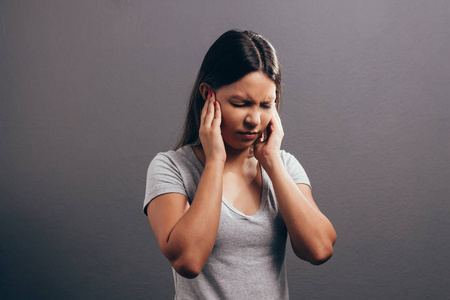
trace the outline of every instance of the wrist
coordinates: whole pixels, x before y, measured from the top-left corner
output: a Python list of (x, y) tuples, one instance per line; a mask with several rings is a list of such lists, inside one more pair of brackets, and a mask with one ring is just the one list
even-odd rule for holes
[(283, 162), (279, 154), (279, 153), (275, 154), (269, 155), (264, 156), (264, 158), (260, 160), (260, 162), (262, 166), (270, 176), (271, 173), (281, 170), (285, 167)]
[(204, 168), (210, 167), (214, 169), (223, 169), (225, 164), (225, 161), (222, 159), (216, 158), (212, 158), (210, 159), (206, 159)]

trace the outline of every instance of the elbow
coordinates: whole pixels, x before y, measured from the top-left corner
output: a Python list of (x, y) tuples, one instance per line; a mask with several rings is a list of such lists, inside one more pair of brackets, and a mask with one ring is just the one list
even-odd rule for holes
[(175, 260), (171, 262), (172, 266), (178, 274), (182, 276), (183, 277), (190, 279), (196, 278), (200, 273), (204, 265), (198, 262), (194, 259), (189, 259), (184, 257), (180, 257)]
[(331, 244), (330, 246), (324, 247), (320, 247), (320, 249), (317, 249), (313, 251), (311, 250), (307, 252), (309, 253), (305, 253), (305, 251), (299, 251), (294, 249), (294, 254), (301, 259), (309, 262), (313, 265), (320, 265), (324, 263), (330, 259), (332, 257), (333, 253), (333, 248)]
[(169, 261), (175, 271), (181, 276), (188, 279), (192, 279), (197, 277), (201, 272), (209, 256), (202, 255), (202, 252), (200, 252), (196, 249), (182, 247), (178, 246), (167, 246), (163, 249), (163, 253)]
[(325, 251), (320, 252), (322, 253), (317, 253), (314, 255), (310, 257), (309, 262), (313, 265), (320, 265), (324, 263), (330, 259), (332, 257), (333, 253), (333, 249), (331, 246), (330, 249)]
[(311, 254), (309, 259), (308, 260), (311, 264), (316, 265), (320, 265), (324, 263), (329, 260), (332, 256), (334, 252), (333, 247), (336, 241), (336, 233), (337, 232), (333, 231), (333, 234), (329, 241), (325, 242), (325, 244), (321, 245), (323, 246), (316, 248), (320, 250), (317, 250)]

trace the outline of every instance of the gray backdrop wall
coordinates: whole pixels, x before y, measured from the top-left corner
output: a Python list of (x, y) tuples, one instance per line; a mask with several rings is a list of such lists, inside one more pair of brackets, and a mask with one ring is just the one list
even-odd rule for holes
[(287, 257), (291, 299), (442, 299), (450, 297), (449, 183), (450, 179), (450, 1), (359, 1), (132, 1), (46, 1), (0, 1), (0, 130), (1, 134), (0, 271), (0, 299), (171, 299), (174, 294), (170, 265), (161, 254), (145, 215), (141, 211), (147, 166), (154, 155), (173, 146), (181, 129), (188, 94), (206, 50), (219, 35), (231, 28), (251, 29), (267, 37), (278, 50), (283, 66), (283, 106), (281, 115), (286, 134), (283, 146), (300, 160), (312, 181), (316, 201), (335, 226), (338, 236), (333, 258), (322, 266), (313, 266), (295, 258), (289, 245)]

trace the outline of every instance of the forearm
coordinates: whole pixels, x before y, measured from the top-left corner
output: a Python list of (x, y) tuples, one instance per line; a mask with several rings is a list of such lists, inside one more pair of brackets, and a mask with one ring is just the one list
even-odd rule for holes
[(323, 262), (331, 256), (333, 251), (332, 247), (336, 238), (336, 233), (330, 221), (320, 211), (314, 204), (310, 202), (300, 190), (287, 171), (280, 157), (272, 158), (267, 165), (267, 171), (272, 181), (278, 204), (289, 234), (294, 252), (297, 256), (310, 262), (316, 264)]
[(198, 274), (206, 262), (214, 246), (219, 224), (220, 216), (223, 179), (223, 163), (217, 162), (211, 162), (206, 164), (197, 188), (195, 196), (190, 207), (180, 220), (177, 222), (168, 238), (165, 252), (167, 256), (176, 270), (182, 273), (184, 269), (188, 269), (187, 273), (193, 273)]

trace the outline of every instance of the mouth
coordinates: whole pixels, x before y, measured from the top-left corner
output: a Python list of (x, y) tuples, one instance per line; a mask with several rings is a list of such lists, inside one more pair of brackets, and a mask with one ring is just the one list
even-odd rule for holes
[(237, 133), (243, 137), (243, 138), (248, 140), (252, 140), (258, 137), (259, 136), (259, 132), (255, 131), (242, 131)]

